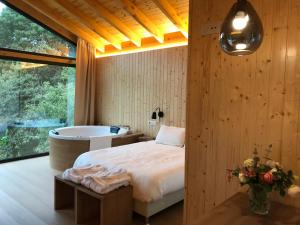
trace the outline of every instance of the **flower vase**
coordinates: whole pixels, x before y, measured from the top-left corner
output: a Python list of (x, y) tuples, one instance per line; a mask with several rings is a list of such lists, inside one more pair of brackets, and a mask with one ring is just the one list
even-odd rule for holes
[(269, 193), (262, 187), (258, 185), (252, 185), (249, 189), (249, 203), (251, 211), (256, 214), (261, 215), (266, 215), (269, 213), (270, 207)]

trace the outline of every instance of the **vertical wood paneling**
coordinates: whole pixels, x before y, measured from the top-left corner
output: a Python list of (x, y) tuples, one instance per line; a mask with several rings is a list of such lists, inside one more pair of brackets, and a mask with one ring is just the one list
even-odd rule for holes
[(161, 120), (161, 124), (185, 127), (186, 78), (187, 62), (187, 47), (179, 47), (173, 48), (126, 55), (106, 58), (101, 58), (97, 60), (98, 95), (98, 120), (100, 124), (130, 125), (133, 130), (142, 132), (148, 135), (155, 136), (159, 128), (159, 124), (155, 127), (149, 127), (148, 122), (155, 107), (161, 107), (166, 116)]
[[(300, 175), (300, 120), (300, 65), (299, 61), (300, 43), (300, 2), (296, 0), (250, 0), (259, 14), (263, 22), (265, 35), (263, 43), (257, 52), (249, 56), (239, 57), (229, 56), (222, 52), (219, 46), (217, 34), (203, 37), (200, 34), (201, 27), (208, 22), (215, 22), (222, 21), (235, 1), (231, 0), (190, 0), (190, 31), (187, 85), (187, 139), (186, 174), (185, 225), (196, 225), (202, 213), (217, 205), (235, 193), (240, 188), (236, 182), (229, 183), (226, 178), (226, 169), (238, 164), (251, 155), (255, 146), (261, 154), (270, 143), (273, 147), (272, 156), (283, 164), (285, 168), (290, 168)], [(285, 203), (300, 206), (299, 199), (284, 199)]]
[(187, 89), (187, 102), (186, 109), (187, 114), (186, 129), (187, 133), (186, 146), (186, 166), (185, 177), (186, 181), (185, 198), (185, 208), (184, 212), (186, 225), (195, 225), (201, 214), (205, 208), (205, 202), (207, 189), (206, 186), (207, 181), (206, 174), (207, 156), (205, 146), (208, 146), (207, 140), (210, 133), (207, 116), (210, 110), (205, 110), (204, 107), (208, 107), (208, 99), (210, 84), (208, 74), (205, 72), (209, 66), (209, 60), (207, 60), (210, 50), (209, 37), (199, 37), (199, 31), (201, 28), (201, 24), (205, 24), (209, 19), (210, 1), (199, 1), (195, 0), (190, 2), (189, 11), (190, 9), (189, 18), (189, 41), (188, 64)]

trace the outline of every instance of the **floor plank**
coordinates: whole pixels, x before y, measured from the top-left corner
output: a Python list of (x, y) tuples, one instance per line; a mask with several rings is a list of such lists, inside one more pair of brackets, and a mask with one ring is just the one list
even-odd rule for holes
[[(0, 164), (0, 225), (74, 225), (74, 216), (73, 212), (68, 210), (56, 211), (53, 208), (54, 193), (53, 189), (54, 185), (54, 176), (60, 172), (50, 169), (49, 164), (49, 157), (42, 157), (3, 164)], [(167, 224), (178, 225), (182, 225), (183, 203), (179, 203), (156, 215), (151, 218), (151, 225), (163, 225)], [(143, 225), (143, 218), (135, 214), (133, 225)]]

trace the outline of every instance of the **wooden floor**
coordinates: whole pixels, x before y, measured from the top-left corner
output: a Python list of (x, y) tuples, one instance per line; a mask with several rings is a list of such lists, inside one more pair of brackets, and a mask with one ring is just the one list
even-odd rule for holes
[[(74, 225), (73, 213), (70, 211), (59, 211), (57, 212), (53, 210), (53, 176), (59, 173), (50, 169), (48, 157), (43, 157), (39, 158), (31, 159), (4, 164), (0, 164), (0, 225)], [(170, 224), (175, 225), (182, 225), (183, 204), (180, 203), (156, 215), (151, 218), (151, 225), (166, 225)], [(143, 225), (143, 218), (135, 215), (133, 225)]]

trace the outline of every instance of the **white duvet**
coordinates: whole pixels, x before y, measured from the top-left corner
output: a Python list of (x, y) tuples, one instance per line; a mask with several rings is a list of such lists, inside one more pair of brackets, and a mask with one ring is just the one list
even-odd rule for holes
[(157, 144), (153, 141), (146, 142), (143, 142), (122, 146), (98, 150), (84, 153), (77, 158), (74, 164), (74, 168), (91, 164), (95, 165), (98, 164), (109, 167), (117, 165), (119, 167), (125, 169), (129, 172), (132, 179), (133, 191), (133, 196), (134, 198), (144, 202), (152, 202), (160, 199), (165, 195), (184, 188), (184, 161), (185, 149), (183, 148), (173, 146)]

